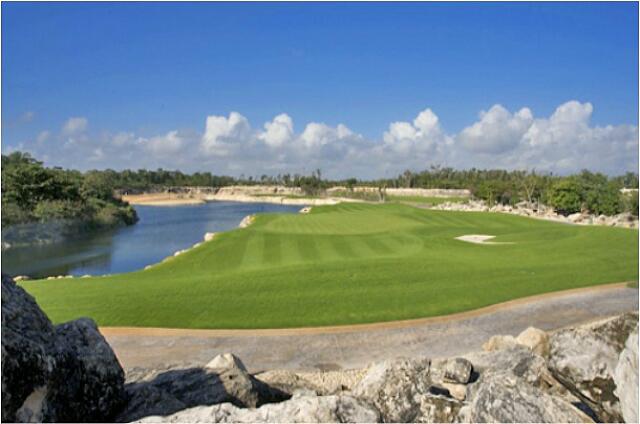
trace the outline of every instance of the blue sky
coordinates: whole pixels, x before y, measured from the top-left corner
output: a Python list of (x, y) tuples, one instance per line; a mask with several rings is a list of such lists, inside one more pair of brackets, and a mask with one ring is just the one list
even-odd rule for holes
[[(586, 167), (614, 173), (637, 168), (638, 84), (638, 3), (350, 3), (241, 3), (2, 3), (2, 150), (27, 149), (52, 164), (82, 168), (163, 167), (231, 173), (302, 171), (305, 166), (320, 166), (336, 176), (385, 174), (408, 168), (424, 168), (434, 162), (459, 167), (477, 166), (524, 167), (567, 172)], [(573, 120), (571, 129), (552, 118), (562, 104)], [(625, 147), (621, 155), (603, 158), (602, 149)], [(427, 109), (434, 117), (420, 126), (413, 120)], [(267, 122), (275, 123), (271, 136), (265, 135)], [(241, 115), (231, 123), (231, 111)], [(71, 117), (77, 125), (65, 128)], [(283, 113), (288, 119), (271, 120)]]

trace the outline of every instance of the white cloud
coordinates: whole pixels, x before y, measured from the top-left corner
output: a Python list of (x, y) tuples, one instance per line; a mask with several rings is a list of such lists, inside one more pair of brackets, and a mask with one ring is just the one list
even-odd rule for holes
[[(457, 133), (448, 133), (443, 129), (435, 112), (426, 107), (411, 121), (392, 122), (380, 139), (367, 139), (343, 124), (332, 126), (319, 122), (307, 123), (299, 134), (295, 132), (293, 119), (284, 112), (254, 131), (246, 118), (236, 111), (226, 116), (208, 116), (206, 120), (204, 132), (173, 130), (157, 135), (143, 136), (134, 132), (91, 133), (85, 118), (71, 118), (57, 135), (44, 130), (25, 143), (24, 148), (39, 158), (45, 158), (53, 164), (69, 167), (166, 168), (186, 171), (207, 170), (219, 174), (246, 175), (304, 173), (320, 167), (326, 177), (390, 177), (408, 169), (421, 170), (435, 164), (457, 168), (477, 168), (532, 169), (565, 173), (578, 171), (583, 168), (614, 174), (638, 169), (638, 127), (633, 125), (594, 126), (590, 123), (594, 108), (590, 103), (570, 101), (560, 105), (549, 117), (536, 117), (529, 108), (523, 107), (513, 112), (500, 105), (495, 105), (480, 113), (478, 119)], [(87, 158), (91, 159), (90, 165), (84, 165)]]
[(419, 113), (412, 123), (402, 121), (390, 123), (388, 131), (383, 134), (383, 140), (387, 147), (396, 153), (403, 155), (407, 155), (418, 152), (432, 152), (450, 143), (450, 139), (441, 129), (438, 117), (429, 107)]
[(259, 134), (258, 138), (263, 141), (269, 146), (274, 148), (281, 147), (293, 140), (294, 134), (292, 117), (284, 113), (279, 115), (278, 115), (270, 122), (265, 123), (264, 126), (265, 131)]
[(228, 118), (221, 116), (208, 116), (206, 120), (205, 132), (202, 138), (201, 146), (204, 153), (213, 156), (228, 156), (242, 143), (251, 139), (251, 130), (248, 120), (238, 112), (231, 112)]
[(521, 142), (522, 137), (532, 124), (533, 120), (532, 112), (527, 108), (523, 108), (513, 114), (497, 103), (487, 111), (481, 111), (479, 121), (461, 131), (457, 138), (466, 148), (472, 151), (484, 153), (500, 153), (515, 148)]
[(71, 136), (72, 135), (78, 134), (83, 132), (87, 129), (88, 125), (88, 120), (83, 117), (70, 117), (65, 123), (62, 130), (63, 134)]
[(305, 128), (303, 132), (300, 136), (300, 139), (305, 147), (310, 148), (315, 148), (327, 145), (341, 141), (346, 141), (359, 138), (360, 137), (349, 129), (349, 128), (342, 124), (338, 124), (338, 126), (334, 128), (323, 123), (311, 122)]
[(135, 142), (137, 138), (133, 132), (120, 132), (111, 138), (111, 141), (114, 145), (119, 147), (129, 145)]
[(178, 133), (178, 131), (171, 131), (164, 135), (153, 137), (144, 141), (145, 147), (153, 153), (159, 155), (163, 155), (174, 154), (180, 151), (183, 146), (184, 142), (183, 138)]

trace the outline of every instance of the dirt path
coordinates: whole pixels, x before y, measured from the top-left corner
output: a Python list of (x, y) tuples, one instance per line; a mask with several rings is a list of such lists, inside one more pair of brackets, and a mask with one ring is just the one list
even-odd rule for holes
[(638, 290), (627, 287), (626, 282), (540, 295), (507, 302), (472, 311), (439, 317), (381, 323), (343, 326), (279, 329), (241, 330), (206, 330), (118, 327), (100, 327), (101, 331), (114, 349), (124, 367), (156, 367), (169, 364), (202, 365), (219, 353), (232, 352), (240, 357), (251, 371), (279, 368), (298, 369), (333, 369), (362, 367), (373, 361), (399, 356), (449, 356), (480, 349), (482, 343), (495, 334), (517, 334), (529, 326), (550, 330), (632, 310), (638, 310)]

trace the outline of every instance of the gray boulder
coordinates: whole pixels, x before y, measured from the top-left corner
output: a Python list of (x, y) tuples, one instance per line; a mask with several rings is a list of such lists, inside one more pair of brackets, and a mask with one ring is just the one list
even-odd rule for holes
[(396, 359), (382, 362), (371, 366), (364, 378), (352, 389), (352, 395), (358, 398), (371, 403), (380, 411), (384, 422), (452, 422), (463, 404), (447, 397), (433, 384), (429, 374), (430, 370), (430, 359)]
[(300, 396), (280, 403), (267, 405), (254, 409), (243, 409), (229, 403), (210, 406), (203, 406), (187, 409), (168, 416), (151, 416), (139, 421), (152, 423), (159, 422), (189, 422), (196, 423), (207, 422), (230, 423), (249, 423), (268, 422), (291, 423), (311, 423), (315, 422), (332, 423), (352, 422), (357, 423), (380, 422), (380, 416), (376, 409), (364, 402), (349, 396)]
[(149, 416), (160, 415), (165, 416), (189, 408), (186, 404), (167, 392), (152, 385), (141, 383), (127, 384), (126, 390), (128, 401), (126, 407), (118, 416), (115, 420), (117, 422), (131, 422)]
[(467, 384), (470, 380), (473, 369), (471, 362), (466, 359), (462, 358), (454, 358), (446, 361), (444, 369), (444, 381), (448, 383)]
[(575, 423), (592, 422), (589, 418), (570, 403), (561, 398), (553, 396), (540, 389), (529, 384), (521, 378), (508, 371), (506, 372), (491, 372), (481, 377), (477, 384), (478, 388), (469, 406), (460, 413), (461, 421), (466, 422), (566, 422)]
[(227, 403), (244, 408), (255, 408), (266, 403), (283, 401), (289, 398), (288, 394), (273, 388), (249, 375), (241, 361), (232, 354), (218, 355), (206, 367), (154, 369), (150, 370), (134, 369), (128, 373), (127, 391), (130, 399), (127, 409), (118, 417), (118, 421), (131, 421), (153, 415), (170, 415), (187, 408)]
[(2, 274), (1, 303), (2, 340), (1, 345), (2, 371), (2, 421), (40, 421), (50, 417), (45, 399), (55, 376), (56, 359), (53, 354), (53, 346), (55, 342), (55, 331), (52, 324), (37, 305), (34, 299), (8, 277)]
[(255, 376), (258, 379), (273, 388), (276, 388), (292, 395), (298, 392), (309, 391), (315, 392), (318, 395), (328, 395), (341, 394), (346, 391), (349, 391), (364, 377), (366, 370), (356, 370), (326, 371), (296, 372), (288, 370), (273, 370), (260, 373)]
[(618, 398), (615, 393), (616, 389), (614, 374), (620, 355), (631, 332), (637, 327), (638, 319), (638, 313), (629, 313), (588, 325), (559, 331), (553, 334), (550, 339), (550, 348), (549, 367), (555, 377), (576, 396), (589, 406), (600, 420), (608, 422), (619, 422), (623, 420), (622, 412)]
[(114, 353), (104, 338), (100, 333), (94, 321), (87, 318), (84, 318), (56, 326), (57, 346), (59, 351), (57, 368), (65, 383), (57, 387), (52, 393), (51, 400), (57, 420), (69, 422), (78, 421), (101, 421), (113, 419), (115, 413), (123, 407), (126, 399), (124, 387), (124, 373)]
[(115, 356), (91, 320), (83, 319), (54, 327), (37, 305), (35, 300), (9, 278), (2, 275), (2, 421), (111, 421), (125, 403), (124, 374)]
[(614, 374), (614, 381), (616, 385), (615, 394), (619, 399), (622, 415), (625, 422), (630, 423), (638, 422), (638, 385), (639, 387), (638, 375), (639, 371), (638, 366), (638, 328), (636, 327), (627, 340), (625, 347), (620, 356)]
[[(474, 364), (474, 369), (482, 376), (488, 373), (502, 372), (506, 371), (532, 386), (542, 388), (546, 390), (554, 386), (560, 386), (548, 369), (546, 361), (526, 347), (517, 345), (512, 348), (486, 352), (477, 352), (465, 355), (465, 358)], [(479, 384), (470, 384), (469, 391), (475, 390)]]

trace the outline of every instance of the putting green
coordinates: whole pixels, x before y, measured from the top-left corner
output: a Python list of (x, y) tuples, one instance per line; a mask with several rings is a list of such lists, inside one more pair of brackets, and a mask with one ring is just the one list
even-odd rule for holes
[[(253, 225), (218, 235), (214, 240), (148, 270), (105, 277), (21, 282), (56, 323), (88, 315), (104, 326), (135, 326), (189, 328), (267, 328), (351, 324), (435, 316), (473, 309), (521, 297), (553, 291), (638, 279), (638, 230), (568, 225), (502, 214), (424, 210), (397, 204), (341, 204), (334, 206), (314, 207), (310, 214), (274, 214), (258, 216)], [(496, 235), (492, 241), (512, 243), (482, 245), (459, 241), (455, 237), (471, 234)]]

